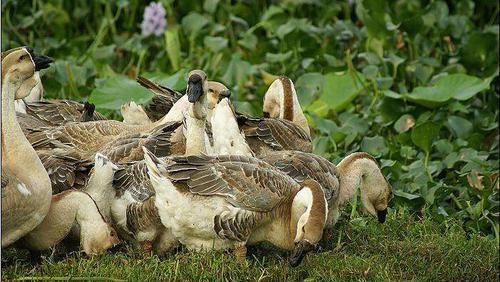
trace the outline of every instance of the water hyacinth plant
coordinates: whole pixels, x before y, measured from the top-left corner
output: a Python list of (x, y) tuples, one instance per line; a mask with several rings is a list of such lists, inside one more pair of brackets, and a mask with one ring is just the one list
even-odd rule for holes
[(144, 10), (143, 20), (141, 24), (142, 35), (147, 36), (153, 34), (156, 36), (160, 36), (164, 31), (166, 27), (166, 20), (165, 18), (166, 14), (165, 10), (163, 6), (160, 2), (152, 2)]

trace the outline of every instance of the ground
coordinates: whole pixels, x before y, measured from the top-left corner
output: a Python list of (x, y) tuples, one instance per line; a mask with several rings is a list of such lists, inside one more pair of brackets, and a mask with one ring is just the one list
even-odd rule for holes
[(141, 281), (280, 281), (346, 281), (350, 280), (387, 281), (411, 280), (426, 281), (478, 280), (485, 281), (497, 281), (500, 273), (498, 247), (494, 238), (465, 233), (456, 222), (451, 221), (439, 223), (426, 218), (420, 218), (401, 209), (390, 213), (385, 224), (379, 224), (374, 218), (356, 218), (352, 220), (344, 219), (336, 225), (334, 230), (330, 230), (325, 233), (321, 250), (308, 255), (299, 267), (291, 268), (287, 262), (287, 254), (263, 246), (251, 249), (248, 256), (248, 265), (240, 265), (229, 252), (188, 253), (185, 249), (164, 258), (152, 257), (144, 258), (142, 254), (128, 247), (121, 251), (91, 258), (78, 254), (72, 254), (65, 258), (59, 259), (44, 258), (40, 264), (34, 266), (25, 252), (10, 249), (3, 251), (2, 266), (2, 278), (7, 280), (25, 277), (37, 277), (37, 280), (58, 277), (64, 279), (83, 277), (87, 280), (98, 277), (112, 278), (116, 280)]

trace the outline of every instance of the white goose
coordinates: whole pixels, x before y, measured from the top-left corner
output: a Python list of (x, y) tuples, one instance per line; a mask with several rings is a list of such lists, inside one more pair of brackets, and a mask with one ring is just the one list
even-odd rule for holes
[(208, 249), (235, 249), (239, 260), (245, 257), (247, 244), (255, 244), (262, 241), (267, 241), (285, 250), (294, 250), (290, 262), (292, 266), (298, 265), (306, 253), (314, 248), (321, 238), (326, 219), (327, 205), (323, 191), (318, 183), (313, 180), (307, 180), (300, 185), (291, 178), (264, 162), (251, 157), (237, 156), (200, 156), (172, 157), (162, 161), (146, 150), (145, 157), (149, 175), (156, 194), (155, 200), (162, 223), (173, 236), (189, 249), (195, 250)]
[(31, 231), (42, 222), (49, 210), (52, 193), (49, 177), (36, 153), (24, 135), (17, 121), (14, 102), (15, 99), (21, 99), (25, 96), (17, 96), (18, 92), (25, 95), (31, 91), (18, 91), (23, 87), (30, 89), (36, 85), (37, 81), (32, 75), (43, 66), (38, 64), (39, 60), (38, 56), (34, 55), (32, 49), (24, 47), (8, 53), (2, 60), (2, 186), (2, 247), (8, 246)]

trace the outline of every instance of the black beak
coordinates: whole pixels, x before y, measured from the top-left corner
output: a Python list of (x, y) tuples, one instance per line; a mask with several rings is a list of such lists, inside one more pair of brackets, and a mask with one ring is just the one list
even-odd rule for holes
[(85, 102), (84, 107), (82, 114), (82, 120), (85, 122), (90, 121), (92, 120), (95, 109), (95, 105), (91, 103), (87, 102)]
[(223, 97), (218, 99), (226, 98), (230, 98), (231, 94), (231, 92), (228, 88), (227, 90), (224, 90), (220, 92), (220, 97)]
[(266, 118), (270, 118), (270, 114), (267, 112), (263, 112), (263, 117)]
[(313, 250), (315, 250), (315, 246), (307, 241), (305, 240), (300, 240), (296, 245), (294, 250), (293, 251), (289, 260), (289, 262), (292, 267), (296, 267), (300, 264), (307, 253)]
[(187, 94), (189, 103), (193, 103), (195, 102), (202, 96), (203, 92), (203, 86), (202, 79), (199, 75), (195, 74), (194, 74), (189, 77), (188, 82)]
[(47, 56), (41, 55), (33, 55), (33, 60), (35, 64), (35, 71), (39, 71), (39, 70), (48, 68), (50, 65), (54, 60), (51, 58)]
[(387, 212), (387, 208), (381, 211), (377, 211), (377, 216), (379, 223), (384, 223), (386, 219)]

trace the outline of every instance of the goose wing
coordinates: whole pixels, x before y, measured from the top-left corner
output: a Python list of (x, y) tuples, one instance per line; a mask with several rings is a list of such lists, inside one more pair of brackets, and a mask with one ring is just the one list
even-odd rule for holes
[(172, 106), (184, 95), (174, 90), (169, 88), (153, 82), (143, 77), (139, 76), (137, 82), (144, 87), (148, 89), (156, 95), (152, 99), (150, 103), (145, 106), (145, 110), (149, 118), (154, 122), (160, 119), (169, 112)]
[(225, 197), (229, 203), (236, 207), (247, 210), (257, 212), (268, 212), (288, 200), (300, 187), (293, 179), (275, 169), (268, 164), (255, 158), (242, 156), (235, 156), (230, 155), (213, 157), (205, 156), (193, 156), (169, 158), (170, 162), (166, 168), (168, 178), (175, 182), (186, 184), (190, 193), (198, 195), (209, 196), (215, 195)]
[[(312, 152), (312, 141), (306, 132), (297, 125), (290, 121), (282, 119), (266, 118), (252, 118), (242, 115), (238, 115), (237, 120), (240, 127), (243, 131), (246, 138), (268, 146), (273, 150), (295, 150), (307, 152)], [(253, 142), (248, 142), (251, 144), (256, 144)]]
[(100, 152), (107, 156), (112, 162), (122, 163), (136, 161), (143, 159), (144, 153), (141, 147), (144, 147), (153, 152), (157, 156), (161, 157), (169, 155), (172, 153), (171, 148), (171, 138), (172, 134), (182, 123), (182, 121), (176, 121), (158, 127), (147, 133), (132, 133), (121, 136), (106, 145)]
[(26, 113), (52, 126), (57, 126), (65, 124), (69, 122), (75, 122), (88, 121), (103, 120), (107, 119), (103, 115), (95, 111), (95, 105), (87, 102), (84, 104), (69, 100), (55, 100), (51, 101), (25, 102), (26, 106)]
[(142, 202), (155, 195), (155, 192), (148, 175), (147, 171), (147, 167), (144, 161), (139, 161), (126, 164), (120, 166), (118, 170), (114, 173), (113, 186), (116, 191), (117, 196), (120, 197), (127, 191), (131, 194), (132, 197), (135, 201)]
[(75, 188), (80, 189), (86, 186), (89, 178), (89, 174), (93, 164), (91, 161), (81, 160), (76, 156), (65, 154), (66, 155), (59, 154), (53, 151), (38, 151), (37, 153), (50, 178), (52, 187), (53, 194), (59, 193), (63, 191)]
[(291, 177), (297, 182), (301, 182), (308, 178), (316, 180), (322, 187), (325, 192), (326, 199), (329, 200), (338, 196), (339, 186), (339, 174), (335, 166), (325, 158), (309, 153), (297, 151), (277, 151), (275, 152), (269, 152), (266, 156), (262, 157), (262, 160), (267, 162), (285, 173)]

